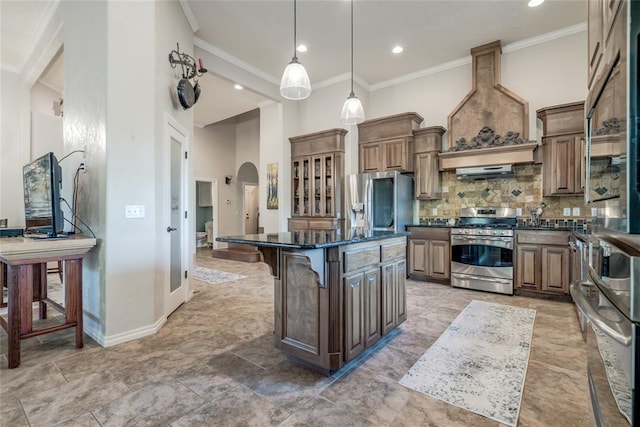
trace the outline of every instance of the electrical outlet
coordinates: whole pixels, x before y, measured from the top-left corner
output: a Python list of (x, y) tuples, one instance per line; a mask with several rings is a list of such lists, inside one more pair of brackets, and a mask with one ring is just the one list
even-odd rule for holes
[(522, 209), (520, 208), (516, 208), (516, 216), (518, 217), (522, 216)]
[(596, 208), (591, 208), (591, 216), (593, 217), (597, 217), (598, 215), (598, 209)]
[(432, 214), (433, 216), (437, 216), (438, 214), (438, 210), (437, 208), (433, 208), (432, 210)]
[(571, 214), (571, 208), (567, 207), (563, 208), (563, 215), (566, 216), (570, 216)]
[(83, 171), (83, 173), (86, 173), (86, 163), (84, 162), (82, 162), (79, 167), (79, 170)]
[(87, 172), (88, 160), (86, 150), (86, 146), (85, 148), (82, 152), (82, 159), (80, 169), (85, 173)]
[(125, 208), (125, 218), (144, 218), (145, 216), (145, 206), (143, 205), (126, 205)]
[(580, 207), (573, 207), (572, 210), (572, 216), (577, 217), (581, 216), (580, 215)]

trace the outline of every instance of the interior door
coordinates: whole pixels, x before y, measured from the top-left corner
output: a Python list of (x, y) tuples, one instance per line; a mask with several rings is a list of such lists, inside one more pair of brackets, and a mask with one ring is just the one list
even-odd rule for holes
[(169, 214), (167, 217), (169, 222), (166, 227), (166, 231), (169, 235), (169, 272), (165, 295), (165, 315), (167, 316), (177, 309), (186, 299), (187, 280), (186, 273), (188, 268), (185, 254), (187, 250), (186, 238), (189, 233), (187, 225), (185, 196), (186, 144), (186, 136), (170, 125), (168, 125), (169, 132), (169, 192), (168, 203)]
[(245, 184), (244, 189), (244, 209), (245, 223), (244, 234), (258, 234), (258, 229), (259, 203), (258, 198), (258, 186), (255, 185)]

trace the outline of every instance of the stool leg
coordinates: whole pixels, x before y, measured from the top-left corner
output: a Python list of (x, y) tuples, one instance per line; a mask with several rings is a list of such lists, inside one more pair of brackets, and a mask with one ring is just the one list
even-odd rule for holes
[(70, 259), (65, 262), (65, 304), (66, 302), (65, 311), (66, 321), (70, 323), (75, 321), (76, 325), (76, 348), (83, 348), (83, 319), (82, 296), (82, 259)]
[(33, 278), (33, 290), (35, 299), (39, 302), (39, 319), (47, 319), (47, 305), (45, 301), (47, 297), (47, 263), (42, 263), (38, 265), (34, 265)]
[(7, 322), (8, 344), (7, 352), (8, 366), (12, 370), (20, 365), (20, 339), (22, 333), (27, 333), (31, 331), (31, 309), (33, 297), (32, 293), (33, 277), (31, 265), (21, 265), (17, 266), (8, 266), (8, 317)]

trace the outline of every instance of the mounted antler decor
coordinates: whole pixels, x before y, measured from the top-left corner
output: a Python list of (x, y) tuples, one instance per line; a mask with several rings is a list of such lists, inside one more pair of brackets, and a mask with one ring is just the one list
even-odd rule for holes
[[(185, 110), (191, 107), (198, 101), (201, 91), (198, 81), (195, 77), (202, 77), (208, 70), (203, 67), (203, 61), (199, 57), (197, 68), (195, 59), (188, 54), (179, 52), (179, 43), (177, 43), (177, 48), (169, 53), (169, 61), (173, 70), (180, 64), (182, 73), (182, 79), (178, 82), (177, 90), (180, 103)], [(194, 85), (189, 81), (192, 79), (194, 80)]]

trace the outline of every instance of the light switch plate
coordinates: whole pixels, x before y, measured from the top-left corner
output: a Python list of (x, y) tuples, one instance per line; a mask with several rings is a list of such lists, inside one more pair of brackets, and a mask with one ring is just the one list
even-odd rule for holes
[(125, 217), (128, 218), (144, 218), (145, 216), (145, 206), (143, 205), (126, 205), (125, 208)]
[(596, 208), (591, 208), (591, 216), (593, 217), (597, 217), (598, 215), (598, 209)]
[(571, 208), (567, 207), (563, 208), (563, 215), (566, 216), (570, 216), (571, 214)]
[(438, 210), (437, 208), (433, 208), (432, 211), (432, 215), (436, 216), (437, 214), (438, 216)]
[(581, 216), (580, 215), (580, 207), (573, 207), (572, 210), (572, 216), (577, 217)]
[(516, 216), (520, 217), (521, 215), (522, 217), (522, 209), (520, 208), (516, 208)]

